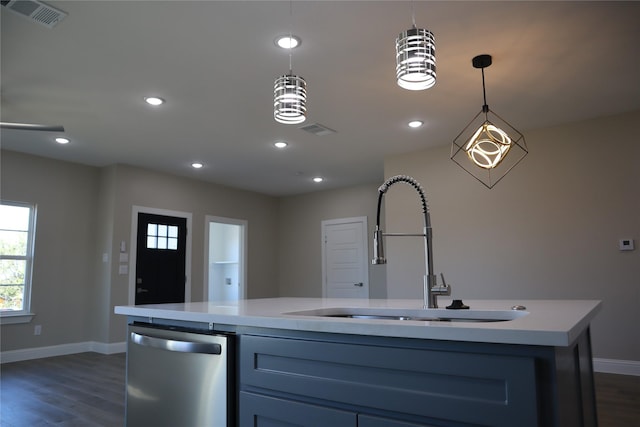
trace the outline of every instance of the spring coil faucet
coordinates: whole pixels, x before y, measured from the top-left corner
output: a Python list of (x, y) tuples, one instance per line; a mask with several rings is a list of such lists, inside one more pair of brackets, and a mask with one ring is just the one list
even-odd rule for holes
[[(385, 181), (379, 188), (376, 221), (376, 227), (374, 233), (373, 240), (374, 244), (372, 264), (376, 265), (387, 263), (384, 253), (384, 249), (383, 242), (384, 236), (417, 236), (424, 237), (425, 245), (425, 273), (423, 294), (424, 304), (424, 308), (437, 308), (437, 295), (449, 295), (451, 290), (449, 285), (447, 285), (442, 274), (442, 285), (438, 286), (437, 279), (433, 272), (432, 231), (429, 210), (424, 192), (420, 184), (412, 177), (405, 175), (396, 175)], [(399, 182), (403, 182), (409, 184), (418, 192), (421, 201), (424, 218), (424, 232), (421, 234), (399, 233), (384, 233), (380, 227), (380, 219), (382, 199), (387, 190), (394, 184)]]

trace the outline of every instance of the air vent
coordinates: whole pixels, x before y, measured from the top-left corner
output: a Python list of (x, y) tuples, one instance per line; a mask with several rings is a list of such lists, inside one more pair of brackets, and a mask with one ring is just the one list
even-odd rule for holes
[(59, 22), (67, 16), (67, 13), (54, 8), (42, 2), (34, 0), (15, 0), (5, 1), (7, 0), (1, 2), (2, 5), (13, 12), (48, 28), (53, 28)]
[(321, 125), (317, 123), (312, 123), (314, 124), (311, 124), (299, 127), (299, 129), (313, 134), (319, 136), (327, 135), (329, 134), (336, 133), (336, 131), (325, 126)]

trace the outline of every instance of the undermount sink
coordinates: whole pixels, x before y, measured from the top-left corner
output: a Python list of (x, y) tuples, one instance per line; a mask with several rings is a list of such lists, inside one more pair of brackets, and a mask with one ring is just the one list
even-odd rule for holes
[(466, 322), (470, 323), (479, 322), (500, 322), (509, 321), (528, 315), (528, 311), (516, 310), (458, 310), (436, 309), (414, 309), (390, 308), (345, 307), (338, 307), (283, 313), (289, 315), (331, 318), (375, 320), (416, 321), (441, 322)]

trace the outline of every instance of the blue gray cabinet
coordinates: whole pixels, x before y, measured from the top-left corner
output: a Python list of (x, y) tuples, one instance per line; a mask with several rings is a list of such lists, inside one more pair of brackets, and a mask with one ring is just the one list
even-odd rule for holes
[(352, 412), (311, 404), (299, 402), (288, 399), (283, 399), (266, 395), (241, 392), (240, 397), (242, 410), (240, 414), (240, 425), (249, 425), (259, 427), (289, 427), (294, 426), (317, 427), (357, 427), (357, 415)]
[(419, 424), (411, 422), (407, 422), (401, 421), (375, 416), (360, 414), (358, 417), (358, 427), (436, 427), (432, 424), (427, 425), (425, 424)]
[(401, 421), (375, 416), (359, 414), (352, 412), (279, 398), (244, 392), (240, 392), (243, 410), (240, 419), (240, 425), (247, 425), (259, 427), (289, 427), (294, 426), (317, 427), (433, 427), (428, 425)]
[(239, 342), (239, 422), (241, 427), (301, 426), (418, 427), (468, 426), (571, 427), (596, 426), (588, 329), (572, 347), (564, 348), (368, 337), (282, 331), (241, 332)]

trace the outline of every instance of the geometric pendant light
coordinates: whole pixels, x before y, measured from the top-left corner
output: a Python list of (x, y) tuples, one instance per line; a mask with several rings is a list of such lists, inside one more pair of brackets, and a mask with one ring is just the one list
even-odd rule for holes
[[(306, 81), (301, 76), (293, 75), (292, 68), (292, 51), (295, 46), (289, 45), (289, 73), (281, 76), (276, 79), (274, 85), (274, 118), (277, 122), (285, 124), (298, 124), (305, 121), (307, 112), (306, 105), (307, 94), (306, 89)], [(292, 19), (292, 1), (290, 4), (290, 14)], [(289, 37), (293, 39), (291, 31)]]
[(484, 70), (492, 64), (492, 56), (484, 54), (474, 57), (472, 61), (473, 67), (482, 69), (483, 98), (484, 102), (481, 110), (453, 141), (451, 152), (451, 159), (466, 171), (490, 189), (499, 181), (528, 154), (526, 143), (523, 135), (489, 108), (486, 101)]
[(412, 28), (400, 33), (396, 41), (396, 72), (397, 84), (404, 89), (413, 90), (422, 90), (430, 88), (436, 84), (435, 39), (433, 33), (425, 29), (415, 27), (415, 15), (412, 9), (412, 16), (413, 23)]

